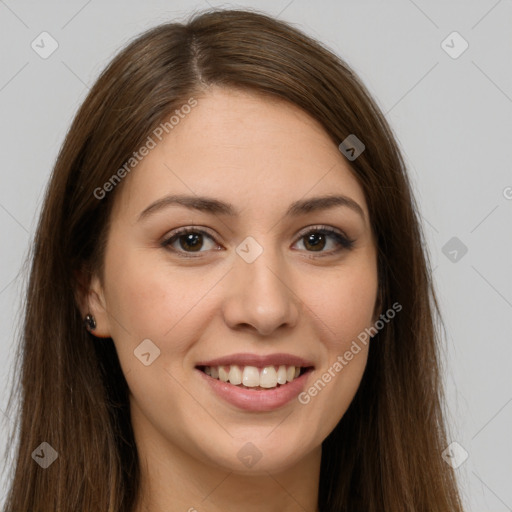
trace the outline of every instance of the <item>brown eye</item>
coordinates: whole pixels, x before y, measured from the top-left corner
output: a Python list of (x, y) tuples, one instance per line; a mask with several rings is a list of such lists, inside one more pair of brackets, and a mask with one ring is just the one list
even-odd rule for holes
[[(311, 228), (300, 236), (299, 241), (303, 240), (304, 249), (310, 253), (318, 253), (318, 256), (329, 256), (337, 253), (345, 249), (351, 250), (355, 241), (348, 238), (341, 233), (325, 226), (321, 226), (317, 228)], [(161, 243), (161, 246), (170, 250), (183, 257), (200, 257), (200, 253), (208, 252), (208, 249), (202, 250), (207, 240), (211, 241), (214, 245), (210, 249), (219, 249), (219, 245), (215, 246), (215, 241), (213, 237), (202, 229), (183, 228), (174, 232)], [(332, 246), (330, 250), (324, 250), (330, 243)], [(192, 253), (199, 253), (197, 256)]]
[(189, 233), (184, 235), (180, 235), (177, 239), (179, 242), (180, 247), (186, 250), (198, 251), (203, 243), (202, 239), (203, 235), (199, 233)]
[(187, 253), (194, 253), (206, 252), (201, 250), (205, 243), (205, 237), (212, 241), (214, 241), (212, 237), (209, 234), (202, 230), (186, 228), (173, 233), (171, 236), (162, 241), (161, 246), (169, 249), (184, 256)]
[[(355, 241), (348, 238), (342, 234), (327, 227), (321, 227), (312, 229), (302, 234), (299, 240), (304, 240), (303, 244), (307, 252), (314, 252), (321, 253), (322, 256), (336, 253), (344, 249), (351, 249), (353, 246)], [(328, 244), (330, 239), (334, 241), (334, 249), (323, 251)]]
[(324, 233), (314, 232), (310, 234), (303, 237), (305, 241), (305, 246), (309, 251), (310, 247), (312, 251), (321, 251), (325, 247), (326, 243), (326, 237)]

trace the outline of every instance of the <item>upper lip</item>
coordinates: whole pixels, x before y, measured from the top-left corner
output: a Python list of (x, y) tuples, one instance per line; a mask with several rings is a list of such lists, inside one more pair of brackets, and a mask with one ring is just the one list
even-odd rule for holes
[(266, 366), (283, 365), (301, 367), (314, 367), (313, 363), (301, 357), (285, 353), (280, 353), (264, 355), (260, 355), (247, 353), (237, 353), (210, 360), (198, 362), (195, 366), (226, 366), (235, 364), (241, 366), (253, 366), (262, 368)]

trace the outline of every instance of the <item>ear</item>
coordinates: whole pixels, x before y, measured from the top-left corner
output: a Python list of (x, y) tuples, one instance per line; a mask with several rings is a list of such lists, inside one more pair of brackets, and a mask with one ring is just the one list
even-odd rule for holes
[(75, 294), (75, 299), (78, 305), (83, 320), (88, 313), (94, 317), (96, 324), (94, 331), (89, 331), (95, 336), (101, 338), (110, 338), (110, 323), (107, 311), (107, 307), (103, 288), (99, 278), (96, 274), (92, 274), (84, 268), (75, 272), (76, 285)]

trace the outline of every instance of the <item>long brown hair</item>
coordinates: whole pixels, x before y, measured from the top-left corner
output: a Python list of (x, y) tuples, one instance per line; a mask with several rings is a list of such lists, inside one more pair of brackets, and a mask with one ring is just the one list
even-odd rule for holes
[[(165, 23), (139, 36), (115, 57), (93, 86), (75, 118), (59, 153), (46, 194), (32, 251), (19, 355), (19, 389), (14, 385), (9, 403), (19, 396), (19, 430), (14, 460), (14, 470), (5, 512), (72, 511), (131, 512), (139, 491), (139, 464), (129, 413), (127, 386), (111, 338), (98, 340), (85, 330), (78, 306), (79, 270), (103, 274), (102, 263), (111, 209), (120, 185), (100, 200), (93, 193), (124, 165), (159, 124), (192, 97), (200, 98), (210, 85), (242, 89), (292, 102), (321, 123), (336, 146), (352, 133), (365, 143), (365, 151), (349, 165), (364, 191), (377, 244), (379, 289), (382, 312), (398, 301), (404, 309), (373, 338), (362, 382), (347, 412), (323, 443), (319, 495), (319, 511), (398, 511), (453, 512), (462, 509), (452, 469), (440, 458), (446, 443), (439, 363), (439, 345), (436, 318), (440, 318), (414, 199), (400, 152), (388, 123), (365, 88), (346, 63), (328, 49), (287, 24), (250, 10), (215, 10), (194, 14), (187, 23)], [(56, 461), (44, 470), (30, 456), (44, 440), (60, 454)]]

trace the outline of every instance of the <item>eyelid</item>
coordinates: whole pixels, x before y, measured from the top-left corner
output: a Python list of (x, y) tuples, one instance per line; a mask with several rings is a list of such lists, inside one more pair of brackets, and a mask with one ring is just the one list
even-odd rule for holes
[(321, 225), (316, 224), (305, 227), (301, 230), (297, 236), (297, 240), (294, 244), (309, 233), (317, 233), (326, 234), (336, 240), (339, 246), (337, 249), (329, 251), (321, 251), (317, 253), (314, 251), (305, 251), (309, 258), (318, 258), (338, 255), (340, 253), (352, 249), (356, 240), (348, 236), (343, 230), (327, 225)]
[(337, 234), (349, 240), (350, 238), (344, 231), (333, 227), (328, 225), (316, 224), (304, 227), (298, 234), (296, 238), (300, 238), (313, 231), (333, 233)]
[[(180, 251), (174, 250), (171, 246), (171, 242), (174, 238), (178, 239), (180, 236), (185, 235), (191, 233), (196, 233), (200, 234), (205, 235), (218, 245), (219, 245), (214, 236), (205, 228), (199, 226), (193, 225), (182, 227), (174, 230), (169, 234), (164, 237), (160, 244), (163, 248), (168, 249), (175, 253), (180, 255), (186, 257), (194, 258), (193, 253), (188, 253), (184, 251)], [(198, 251), (198, 255), (199, 254), (209, 251)]]
[[(310, 254), (308, 257), (313, 258), (333, 256), (343, 251), (350, 250), (355, 242), (355, 239), (350, 238), (343, 230), (327, 225), (315, 224), (304, 227), (297, 235), (294, 245), (309, 233), (315, 232), (335, 238), (339, 246), (337, 249), (329, 251), (305, 251)], [(209, 232), (208, 228), (204, 228), (194, 224), (174, 229), (170, 235), (166, 235), (160, 244), (163, 248), (171, 251), (180, 257), (187, 258), (198, 258), (201, 254), (210, 251), (185, 252), (187, 251), (176, 250), (171, 247), (171, 243), (174, 243), (179, 236), (194, 233), (205, 235), (218, 245), (216, 237)]]

